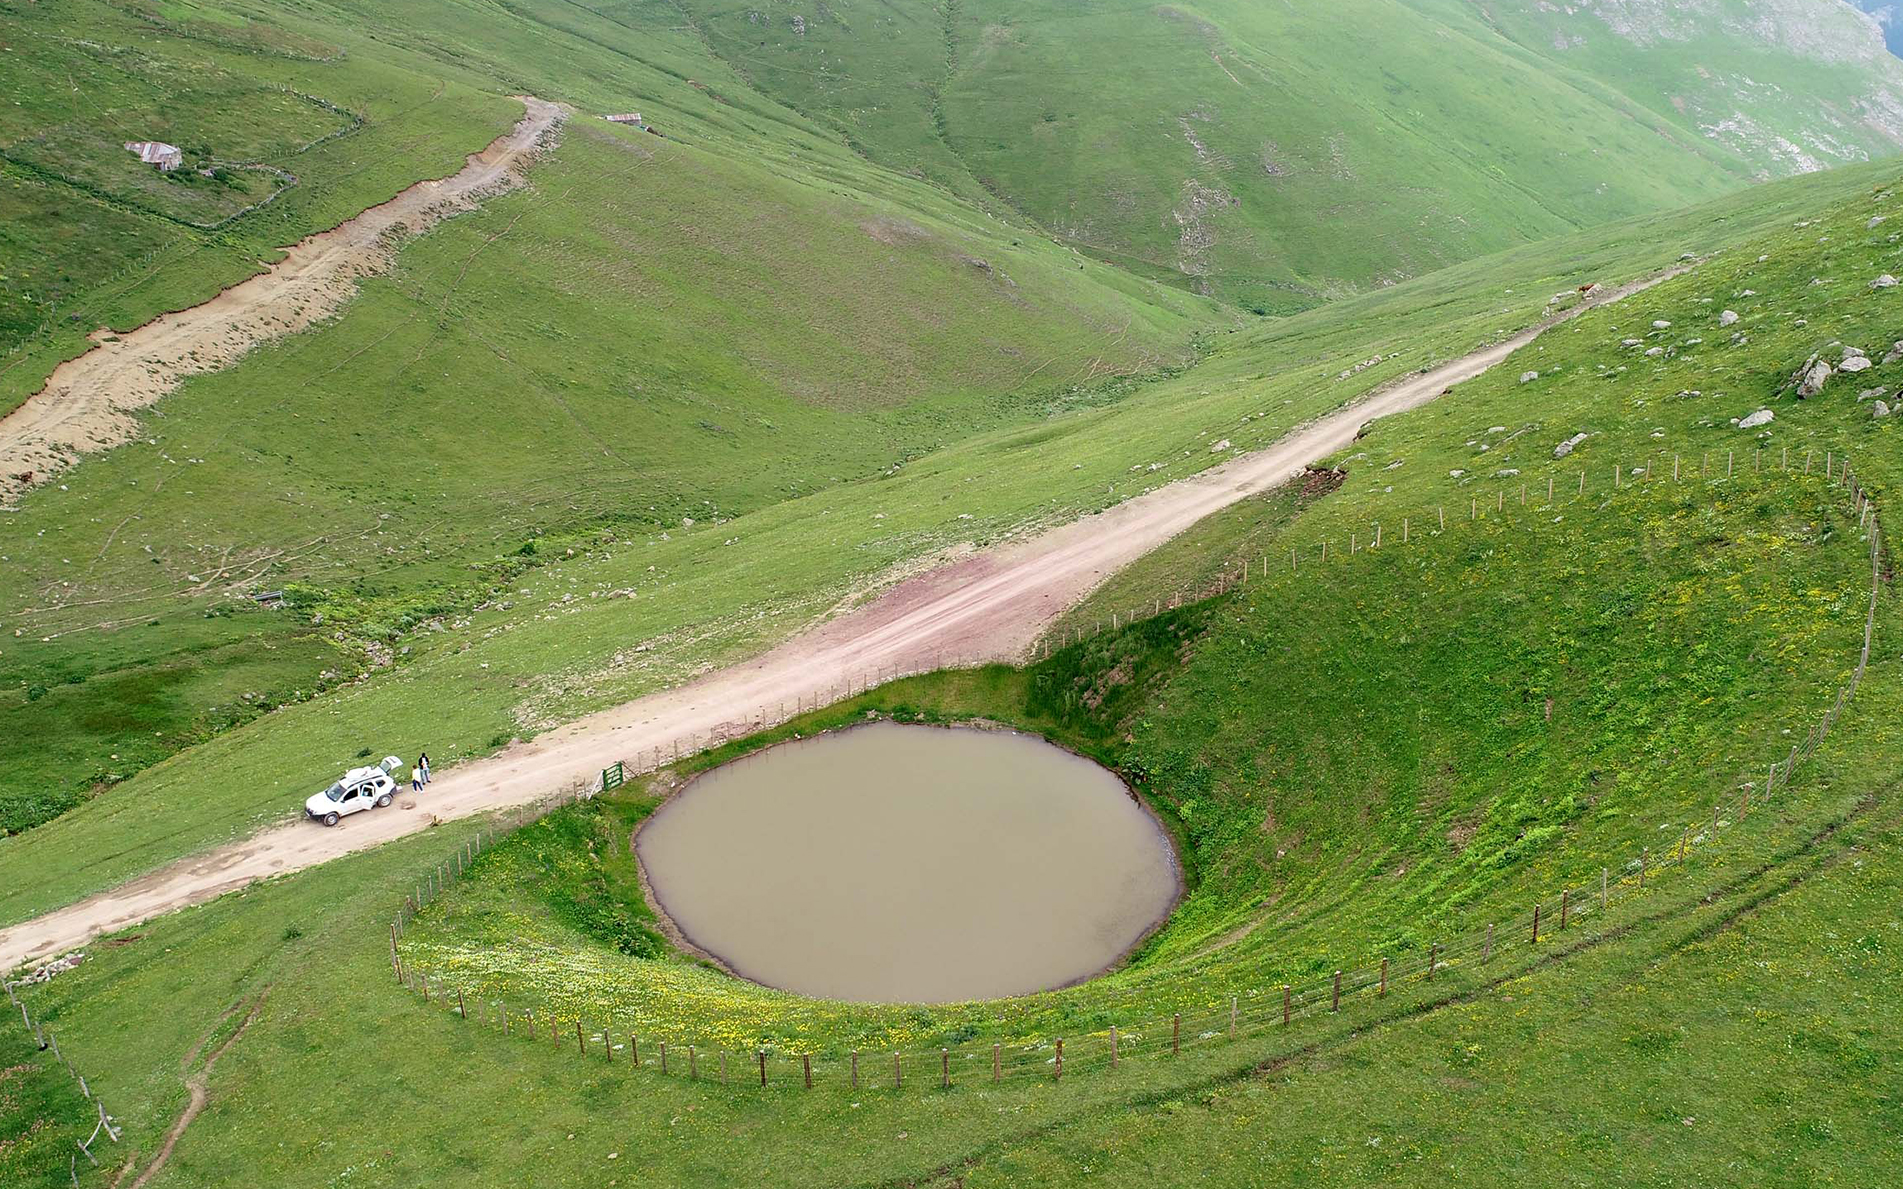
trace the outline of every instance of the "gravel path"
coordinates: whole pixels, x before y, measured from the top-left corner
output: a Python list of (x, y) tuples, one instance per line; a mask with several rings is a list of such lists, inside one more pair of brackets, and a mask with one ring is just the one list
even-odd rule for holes
[(335, 313), (356, 293), (358, 278), (388, 269), (400, 236), (419, 234), (445, 215), (468, 208), (483, 198), (520, 183), (522, 167), (565, 117), (561, 107), (532, 97), (518, 97), (526, 108), (522, 120), (448, 178), (420, 182), (330, 230), (313, 235), (288, 248), (282, 261), (194, 307), (163, 315), (122, 336), (103, 329), (92, 333), (93, 348), (57, 367), (40, 390), (0, 420), (0, 506), (76, 462), (80, 454), (106, 449), (132, 439), (138, 429), (137, 411), (156, 402), (192, 375), (222, 370), (259, 345), (303, 329)]

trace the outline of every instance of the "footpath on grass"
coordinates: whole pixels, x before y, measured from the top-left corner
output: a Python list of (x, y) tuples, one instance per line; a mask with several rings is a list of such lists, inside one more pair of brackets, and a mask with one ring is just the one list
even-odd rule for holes
[(299, 820), (158, 869), (140, 878), (0, 932), (0, 971), (54, 956), (98, 936), (223, 894), (257, 880), (298, 870), (412, 834), (442, 821), (528, 804), (550, 794), (587, 785), (609, 766), (646, 755), (659, 762), (753, 732), (882, 680), (955, 665), (1016, 661), (1070, 607), (1110, 575), (1214, 512), (1278, 486), (1349, 444), (1374, 420), (1416, 408), (1486, 371), (1555, 326), (1591, 308), (1624, 298), (1685, 271), (1679, 269), (1593, 296), (1578, 306), (1478, 352), (1403, 379), (1294, 430), (1274, 445), (1007, 547), (987, 551), (903, 582), (862, 607), (790, 639), (756, 659), (584, 718), (496, 754), (440, 773), (422, 810), (359, 814), (328, 830)]

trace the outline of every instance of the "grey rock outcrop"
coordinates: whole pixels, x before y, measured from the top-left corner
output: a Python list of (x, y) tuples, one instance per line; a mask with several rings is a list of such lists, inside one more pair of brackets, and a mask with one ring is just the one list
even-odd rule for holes
[(1817, 395), (1821, 392), (1832, 374), (1831, 364), (1814, 355), (1799, 371), (1797, 377), (1798, 384), (1796, 394), (1800, 400)]

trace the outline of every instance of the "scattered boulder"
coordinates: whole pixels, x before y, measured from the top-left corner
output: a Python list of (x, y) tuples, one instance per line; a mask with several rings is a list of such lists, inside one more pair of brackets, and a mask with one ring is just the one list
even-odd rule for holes
[(1886, 273), (1879, 276), (1870, 283), (1870, 289), (1886, 289), (1897, 285), (1898, 281), (1895, 276)]
[(1658, 357), (1665, 354), (1664, 347), (1654, 346), (1643, 353), (1648, 357)]
[(1896, 341), (1880, 362), (1887, 365), (1903, 359), (1903, 341)]
[(1802, 399), (1819, 394), (1834, 371), (1828, 362), (1814, 356), (1799, 370), (1797, 393), (1798, 398)]
[(1838, 369), (1847, 373), (1858, 373), (1869, 369), (1875, 365), (1867, 356), (1859, 355), (1845, 357)]
[(1752, 429), (1769, 423), (1774, 420), (1774, 412), (1767, 408), (1763, 408), (1739, 420), (1738, 425), (1739, 429)]
[(1660, 330), (1668, 329), (1673, 325), (1669, 320), (1654, 320), (1651, 325), (1653, 329)]
[(1628, 348), (1642, 345), (1642, 340), (1635, 338), (1629, 338), (1622, 340), (1621, 345)]
[(1530, 370), (1521, 374), (1519, 382), (1523, 385), (1534, 381), (1538, 379), (1541, 373), (1535, 370)]
[(1891, 411), (1889, 406), (1884, 400), (1877, 400), (1873, 406), (1873, 418), (1883, 418), (1889, 416)]
[(1584, 432), (1580, 432), (1559, 444), (1554, 448), (1554, 459), (1564, 458), (1571, 454), (1576, 448), (1587, 440), (1589, 435)]
[(1866, 230), (1873, 230), (1886, 221), (1886, 216), (1878, 215), (1871, 218), (1866, 225)]
[(1211, 453), (1219, 453), (1231, 448), (1232, 442), (1228, 439), (1223, 439), (1213, 444), (1210, 450)]
[(1732, 325), (1739, 321), (1739, 316), (1734, 310), (1726, 309), (1719, 314), (1719, 325), (1722, 327), (1727, 327)]

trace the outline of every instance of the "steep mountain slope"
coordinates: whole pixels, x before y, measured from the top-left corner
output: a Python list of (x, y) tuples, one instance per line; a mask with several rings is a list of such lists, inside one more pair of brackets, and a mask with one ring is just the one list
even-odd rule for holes
[(1612, 3), (1561, 8), (1519, 0), (1475, 6), (1462, 0), (1360, 0), (1330, 5), (1049, 3), (966, 0), (929, 10), (690, 2), (719, 53), (758, 88), (834, 125), (873, 159), (922, 172), (977, 200), (987, 195), (1096, 255), (1270, 311), (1301, 308), (1343, 287), (1375, 286), (1506, 245), (1714, 195), (1754, 179), (1894, 152), (1903, 131), (1903, 65), (1885, 55), (1873, 25), (1837, 0), (1731, 0), (1690, 6)]
[(1857, 7), (1875, 19), (1883, 32), (1886, 44), (1894, 54), (1903, 49), (1903, 7), (1890, 0), (1854, 0)]

